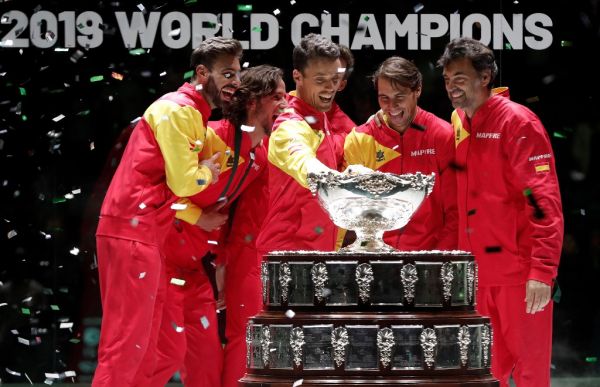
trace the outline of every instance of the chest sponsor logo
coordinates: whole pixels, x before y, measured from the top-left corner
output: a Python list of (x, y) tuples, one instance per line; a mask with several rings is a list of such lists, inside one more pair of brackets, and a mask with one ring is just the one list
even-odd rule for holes
[(501, 133), (497, 132), (478, 132), (480, 133), (476, 133), (476, 138), (479, 139), (496, 139), (494, 140), (500, 139)]
[(421, 156), (426, 155), (435, 155), (435, 149), (433, 148), (427, 148), (425, 149), (420, 149), (412, 151), (411, 151), (410, 155), (413, 157)]
[(531, 161), (536, 161), (545, 159), (549, 159), (551, 158), (551, 154), (548, 153), (546, 154), (537, 155), (529, 157), (528, 161), (533, 162)]

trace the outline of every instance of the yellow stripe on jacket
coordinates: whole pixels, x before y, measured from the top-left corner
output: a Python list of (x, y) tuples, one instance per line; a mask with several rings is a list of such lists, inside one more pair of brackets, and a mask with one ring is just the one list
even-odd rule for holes
[(377, 170), (390, 161), (400, 156), (400, 153), (379, 143), (374, 137), (366, 133), (360, 132), (355, 128), (346, 137), (344, 145), (344, 160), (346, 165), (360, 164), (372, 169)]
[(316, 158), (317, 150), (325, 138), (323, 132), (312, 129), (307, 122), (298, 120), (288, 120), (281, 123), (277, 129), (271, 134), (269, 142), (268, 159), (272, 164), (296, 180), (302, 187), (307, 188), (307, 174), (306, 167), (307, 161)]
[[(148, 123), (154, 134), (163, 155), (165, 163), (166, 181), (167, 185), (176, 196), (183, 197), (193, 196), (206, 188), (213, 181), (209, 168), (199, 165), (196, 149), (201, 148), (206, 138), (206, 133), (201, 114), (191, 106), (181, 106), (174, 102), (166, 100), (158, 100), (149, 107), (144, 114), (144, 118)], [(202, 181), (206, 184), (198, 184)]]

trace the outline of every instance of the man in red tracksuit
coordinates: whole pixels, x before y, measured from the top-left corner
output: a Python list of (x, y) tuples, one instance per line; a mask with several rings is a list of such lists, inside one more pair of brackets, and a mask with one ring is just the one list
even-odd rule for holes
[(211, 38), (203, 42), (193, 53), (191, 59), (194, 75), (191, 83), (186, 83), (176, 92), (167, 94), (152, 104), (134, 129), (102, 205), (97, 233), (97, 252), (103, 316), (97, 367), (92, 386), (147, 386), (148, 370), (155, 363), (155, 347), (162, 315), (162, 301), (164, 293), (163, 241), (174, 217), (171, 207), (177, 196), (184, 197), (192, 196), (206, 189), (217, 179), (219, 171), (212, 158), (199, 163), (195, 147), (203, 142), (207, 136), (206, 125), (211, 109), (230, 96), (237, 85), (241, 47), (239, 42), (233, 39)]
[[(201, 193), (179, 201), (179, 218), (195, 218), (198, 225), (203, 217), (209, 217), (208, 224), (199, 227), (187, 222), (178, 222), (168, 231), (165, 245), (167, 294), (157, 348), (158, 358), (154, 373), (147, 386), (164, 386), (175, 372), (180, 369), (184, 385), (192, 387), (209, 387), (221, 385), (221, 374), (223, 367), (222, 351), (217, 329), (216, 304), (210, 282), (201, 265), (201, 258), (216, 246), (211, 244), (223, 239), (217, 229), (227, 220), (226, 205), (234, 200), (262, 175), (267, 165), (266, 149), (262, 143), (263, 138), (270, 133), (274, 119), (285, 106), (285, 86), (281, 69), (270, 66), (257, 66), (246, 71), (242, 76), (240, 85), (225, 108), (226, 119), (209, 124), (206, 138), (199, 150), (199, 159), (207, 159), (219, 154), (220, 172), (219, 180)], [(237, 273), (237, 278), (230, 278), (234, 287), (237, 280), (243, 280), (243, 273)], [(235, 216), (244, 217), (244, 208), (236, 208)]]
[(231, 220), (231, 227), (221, 252), (225, 257), (226, 270), (225, 275), (225, 304), (227, 308), (225, 330), (225, 335), (227, 342), (224, 348), (224, 362), (221, 387), (239, 387), (238, 380), (242, 378), (246, 370), (246, 326), (249, 318), (259, 313), (262, 308), (262, 288), (260, 276), (260, 265), (261, 261), (256, 249), (256, 239), (265, 217), (268, 204), (268, 175), (265, 169), (262, 174), (242, 193), (235, 206), (234, 216)]
[(458, 218), (456, 202), (456, 176), (451, 164), (454, 160), (454, 145), (452, 128), (450, 124), (416, 105), (422, 89), (422, 75), (412, 62), (400, 57), (390, 57), (383, 62), (372, 76), (384, 122), (381, 126), (374, 119), (354, 129), (346, 138), (344, 148), (344, 157), (346, 164), (360, 164), (372, 169), (398, 174), (421, 172), (425, 174), (435, 173), (435, 184), (433, 190), (403, 229), (384, 233), (384, 241), (399, 250), (423, 250), (438, 249), (451, 250), (457, 248), (457, 232)]
[(307, 187), (307, 170), (316, 171), (337, 170), (341, 157), (341, 153), (336, 145), (325, 113), (330, 109), (342, 76), (340, 72), (339, 47), (328, 38), (314, 34), (308, 34), (293, 51), (293, 77), (296, 84), (297, 96), (291, 96), (288, 102), (290, 108), (280, 115), (275, 123), (275, 129), (270, 137), (268, 154), (269, 164), (269, 206), (266, 218), (257, 241), (257, 248), (261, 256), (271, 251), (280, 250), (310, 250), (333, 251), (338, 230)]
[(563, 235), (563, 221), (561, 202), (552, 149), (548, 136), (538, 117), (527, 108), (509, 100), (506, 89), (503, 94), (494, 93), (491, 87), (497, 72), (493, 51), (478, 41), (468, 37), (450, 41), (437, 64), (442, 65), (446, 89), (450, 100), (456, 109), (452, 116), (452, 124), (455, 130), (459, 217), (459, 248), (473, 252), (479, 265), (478, 312), (491, 318), (493, 331), (492, 372), (506, 387), (511, 373), (517, 385), (528, 387), (549, 386), (552, 336), (552, 312), (551, 289), (557, 273)]

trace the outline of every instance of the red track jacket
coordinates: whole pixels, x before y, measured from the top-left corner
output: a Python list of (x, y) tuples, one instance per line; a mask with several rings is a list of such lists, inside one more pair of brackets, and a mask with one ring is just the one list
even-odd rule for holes
[(538, 117), (527, 108), (510, 100), (506, 88), (503, 95), (496, 94), (487, 100), (475, 113), (470, 121), (462, 111), (457, 109), (452, 115), (452, 124), (455, 130), (459, 218), (459, 248), (472, 251), (478, 260), (480, 284), (484, 286), (515, 285), (533, 279), (549, 284), (556, 278), (563, 237), (563, 220), (560, 195), (553, 154), (549, 138)]
[(138, 241), (159, 247), (174, 216), (174, 211), (170, 208), (177, 196), (183, 197), (192, 196), (208, 187), (212, 181), (210, 170), (198, 164), (198, 155), (193, 151), (197, 143), (202, 143), (206, 137), (206, 125), (210, 112), (210, 106), (190, 83), (186, 83), (176, 91), (165, 95), (148, 107), (143, 117), (133, 130), (119, 166), (114, 175), (102, 205), (97, 235)]
[(289, 108), (279, 116), (274, 125), (275, 129), (271, 135), (268, 148), (269, 170), (269, 209), (257, 242), (257, 250), (262, 254), (277, 250), (313, 250), (330, 251), (334, 250), (337, 230), (327, 213), (320, 206), (317, 198), (313, 196), (307, 186), (306, 161), (315, 157), (326, 166), (336, 170), (341, 158), (341, 154), (330, 131), (330, 125), (324, 113), (318, 111), (302, 100), (292, 95), (288, 100)]
[(452, 127), (449, 123), (422, 109), (418, 108), (413, 124), (402, 135), (384, 124), (379, 128), (373, 120), (354, 129), (346, 138), (344, 149), (345, 164), (361, 164), (372, 169), (398, 174), (421, 172), (425, 174), (436, 173), (433, 192), (425, 200), (409, 222), (403, 229), (390, 231), (384, 234), (384, 241), (399, 250), (457, 249), (457, 236), (458, 216), (456, 202), (456, 176), (451, 164), (454, 159), (454, 148)]
[[(197, 221), (201, 214), (201, 210), (216, 203), (223, 191), (230, 177), (234, 158), (234, 145), (235, 131), (233, 125), (227, 120), (209, 122), (206, 139), (199, 153), (199, 159), (207, 159), (217, 152), (221, 152), (220, 164), (221, 171), (218, 181), (210, 186), (199, 194), (179, 200), (179, 204), (187, 205), (185, 209), (177, 212), (177, 217), (181, 219)], [(180, 222), (171, 230), (165, 247), (168, 252), (167, 257), (181, 267), (191, 269), (196, 269), (200, 267), (200, 259), (210, 250), (219, 253), (220, 259), (224, 258), (220, 248), (213, 244), (209, 244), (209, 240), (222, 244), (223, 236), (217, 231), (207, 232), (195, 225), (190, 221)], [(261, 143), (251, 150), (251, 139), (247, 133), (242, 132), (242, 141), (238, 166), (234, 178), (227, 191), (228, 203), (232, 203), (249, 185), (266, 171), (267, 161), (266, 148)], [(226, 206), (221, 212), (228, 211)]]

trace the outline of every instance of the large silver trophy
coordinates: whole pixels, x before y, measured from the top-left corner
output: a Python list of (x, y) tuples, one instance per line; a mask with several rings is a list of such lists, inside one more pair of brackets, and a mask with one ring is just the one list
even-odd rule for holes
[(397, 251), (383, 241), (383, 232), (401, 228), (405, 226), (424, 200), (432, 191), (435, 179), (435, 174), (427, 175), (420, 173), (399, 175), (374, 171), (364, 168), (354, 169), (350, 166), (344, 173), (326, 171), (308, 174), (308, 184), (313, 194), (317, 196), (319, 201), (336, 225), (345, 229), (355, 231), (357, 237), (354, 243), (339, 251), (344, 252), (386, 252)]

